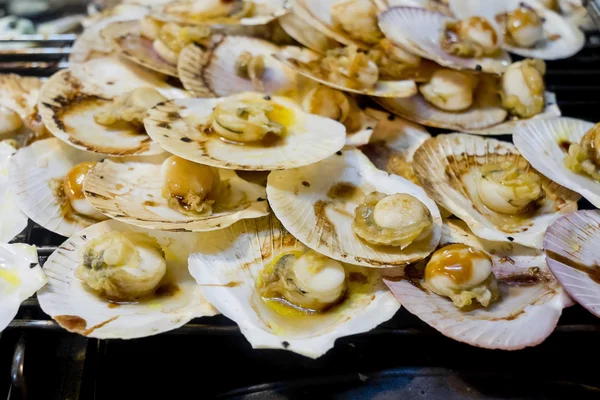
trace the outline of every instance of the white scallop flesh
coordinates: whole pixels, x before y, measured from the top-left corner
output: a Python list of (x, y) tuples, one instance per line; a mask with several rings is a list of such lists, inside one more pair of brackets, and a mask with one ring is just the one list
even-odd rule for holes
[(530, 47), (543, 38), (543, 25), (541, 24), (537, 25), (533, 24), (527, 24), (512, 32), (511, 35), (512, 39), (521, 47)]
[(293, 265), (293, 270), (295, 278), (295, 282), (304, 292), (308, 292), (311, 296), (326, 304), (335, 302), (342, 294), (345, 288), (345, 271), (343, 267), (339, 262), (314, 252), (308, 252), (295, 261)]
[(500, 213), (511, 214), (519, 212), (530, 203), (530, 199), (525, 199), (521, 200), (515, 196), (514, 190), (490, 179), (481, 178), (478, 183), (478, 194), (483, 203), (489, 208)]
[(474, 84), (473, 77), (464, 73), (447, 69), (443, 69), (434, 73), (430, 81), (420, 86), (419, 90), (426, 100), (441, 109), (449, 111), (457, 111), (466, 109), (472, 105)]
[(502, 89), (506, 96), (515, 95), (525, 107), (529, 108), (533, 103), (533, 97), (521, 70), (521, 69), (512, 64), (503, 76), (501, 84), (502, 85)]

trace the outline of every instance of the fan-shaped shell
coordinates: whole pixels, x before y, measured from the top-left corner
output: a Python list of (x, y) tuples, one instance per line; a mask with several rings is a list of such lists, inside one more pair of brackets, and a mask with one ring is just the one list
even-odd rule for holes
[(495, 21), (497, 16), (511, 11), (523, 4), (534, 9), (537, 14), (542, 18), (545, 39), (542, 43), (538, 43), (532, 48), (525, 48), (513, 46), (505, 41), (502, 46), (506, 50), (524, 57), (551, 60), (571, 57), (582, 49), (585, 43), (585, 37), (582, 31), (574, 24), (557, 13), (546, 8), (534, 0), (481, 1), (477, 0), (450, 0), (449, 5), (456, 17), (463, 19), (474, 15), (486, 17), (489, 21)]
[(106, 57), (91, 60), (83, 64), (57, 72), (42, 87), (38, 104), (40, 114), (45, 125), (52, 134), (66, 143), (79, 149), (112, 156), (141, 155), (159, 154), (163, 150), (146, 135), (133, 125), (119, 124), (108, 126), (97, 124), (94, 119), (94, 114), (111, 106), (113, 98), (140, 87), (152, 87), (168, 99), (188, 97), (184, 91), (168, 84), (158, 76), (124, 59)]
[(544, 243), (547, 264), (554, 275), (572, 298), (595, 315), (600, 317), (600, 252), (598, 248), (598, 241), (600, 237), (600, 214), (598, 210), (583, 210), (562, 217), (550, 226), (546, 232)]
[(479, 167), (487, 163), (497, 163), (508, 161), (525, 169), (530, 168), (529, 164), (518, 152), (512, 144), (465, 134), (446, 134), (427, 140), (416, 152), (413, 164), (415, 172), (427, 194), (453, 214), (467, 223), (474, 234), (481, 238), (502, 242), (514, 242), (528, 247), (541, 248), (545, 229), (562, 214), (576, 211), (579, 195), (542, 176), (542, 188), (545, 192), (545, 198), (538, 200), (537, 208), (519, 220), (490, 210), (480, 201), (477, 189), (477, 180), (480, 176)]
[(564, 308), (573, 303), (546, 267), (543, 252), (515, 244), (491, 242), (475, 237), (461, 221), (448, 220), (444, 225), (441, 244), (462, 243), (488, 253), (493, 263), (493, 272), (499, 284), (502, 299), (486, 308), (479, 308), (469, 311), (464, 311), (456, 307), (448, 298), (442, 297), (416, 286), (409, 279), (395, 278), (383, 279), (404, 307), (444, 335), (456, 340), (480, 347), (494, 349), (515, 350), (541, 343), (552, 333)]
[(320, 83), (338, 90), (359, 94), (380, 97), (402, 98), (412, 96), (417, 93), (417, 88), (414, 80), (409, 79), (393, 81), (378, 80), (372, 88), (364, 89), (356, 89), (348, 87), (323, 79), (312, 72), (306, 65), (307, 62), (319, 58), (320, 55), (308, 49), (291, 46), (287, 46), (282, 50), (273, 56), (286, 66), (297, 73)]
[(84, 188), (86, 196), (94, 208), (106, 215), (117, 220), (145, 228), (172, 231), (205, 231), (225, 228), (241, 219), (260, 217), (269, 214), (264, 187), (248, 182), (238, 177), (235, 171), (219, 169), (220, 181), (229, 188), (226, 192), (228, 198), (235, 203), (226, 209), (221, 209), (217, 201), (213, 206), (214, 212), (209, 215), (197, 216), (187, 215), (170, 208), (167, 201), (162, 194), (161, 163), (153, 162), (120, 162), (107, 160), (95, 166), (86, 178)]
[(340, 44), (314, 27), (311, 23), (304, 20), (299, 13), (294, 11), (297, 6), (292, 8), (291, 12), (279, 18), (278, 22), (283, 30), (291, 37), (304, 46), (314, 51), (324, 54), (329, 50), (340, 46)]
[(305, 251), (306, 247), (285, 230), (273, 216), (250, 221), (241, 221), (225, 229), (201, 235), (196, 247), (190, 258), (190, 271), (202, 289), (204, 296), (223, 314), (237, 323), (246, 338), (254, 348), (271, 348), (292, 351), (315, 359), (332, 348), (337, 338), (370, 330), (394, 316), (400, 305), (381, 281), (376, 271), (349, 265), (343, 265), (349, 273), (360, 274), (369, 284), (369, 289), (361, 296), (350, 296), (341, 307), (335, 307), (325, 313), (287, 318), (276, 313), (263, 303), (255, 288), (256, 278), (265, 266), (283, 253), (291, 251)]
[(589, 122), (570, 118), (557, 118), (555, 119), (532, 121), (518, 126), (513, 135), (515, 145), (536, 170), (560, 184), (580, 194), (597, 207), (600, 207), (600, 183), (590, 177), (573, 172), (565, 166), (564, 160), (567, 153), (566, 147), (571, 143), (580, 143), (582, 138), (588, 130), (595, 125)]
[(409, 51), (422, 57), (434, 61), (443, 66), (461, 70), (475, 70), (492, 73), (500, 74), (506, 71), (511, 62), (510, 56), (505, 52), (495, 58), (490, 57), (474, 58), (462, 58), (448, 54), (440, 47), (440, 38), (447, 22), (454, 19), (440, 13), (420, 8), (406, 7), (393, 7), (382, 13), (379, 17), (379, 26), (385, 36), (393, 42)]
[[(67, 330), (89, 337), (103, 339), (115, 338), (130, 339), (154, 335), (178, 328), (194, 318), (214, 315), (218, 313), (203, 297), (200, 289), (189, 274), (187, 267), (187, 259), (197, 238), (196, 233), (172, 233), (153, 230), (146, 230), (114, 221), (106, 221), (91, 226), (65, 241), (48, 259), (44, 265), (44, 270), (48, 278), (48, 285), (37, 294), (42, 310)], [(86, 284), (75, 276), (75, 270), (79, 264), (80, 251), (87, 243), (95, 238), (111, 231), (130, 231), (144, 233), (155, 238), (166, 253), (167, 270), (178, 289), (170, 296), (159, 297), (146, 301), (116, 306), (91, 291)]]
[(5, 142), (0, 142), (0, 221), (0, 242), (7, 242), (11, 240), (22, 231), (27, 227), (28, 217), (20, 210), (9, 186), (8, 171), (8, 165), (11, 157), (17, 150)]
[(39, 263), (35, 246), (31, 246), (24, 244), (6, 244), (0, 242), (0, 273), (2, 276), (2, 290), (0, 293), (0, 333), (4, 330), (15, 317), (22, 302), (32, 296), (38, 290), (46, 284), (46, 277), (40, 266), (36, 264), (32, 269), (31, 265)]
[[(225, 98), (213, 99), (191, 99), (177, 100), (161, 104), (150, 110), (145, 122), (146, 129), (151, 137), (166, 150), (188, 160), (221, 168), (244, 170), (269, 170), (293, 168), (314, 163), (327, 157), (343, 147), (345, 139), (345, 130), (344, 126), (330, 119), (305, 113), (292, 101), (286, 98), (273, 96), (271, 100), (293, 112), (296, 117), (292, 126), (288, 127), (286, 135), (279, 144), (267, 147), (259, 146), (245, 146), (226, 142), (213, 135), (207, 134), (197, 127), (207, 122), (215, 105), (225, 100)], [(262, 95), (248, 92), (238, 95), (242, 98), (252, 99)]]
[(100, 34), (113, 44), (119, 54), (144, 67), (163, 74), (176, 77), (178, 76), (177, 67), (160, 57), (153, 47), (153, 41), (141, 35), (141, 26), (139, 21), (118, 21), (110, 24), (101, 30)]
[[(283, 171), (274, 171), (268, 177), (267, 194), (272, 210), (288, 231), (309, 247), (333, 259), (367, 267), (387, 268), (401, 266), (423, 259), (438, 245), (441, 226), (441, 217), (436, 205), (420, 187), (405, 179), (379, 170), (359, 150), (348, 148), (320, 162), (301, 168)], [(387, 194), (406, 193), (415, 197), (425, 204), (433, 218), (434, 229), (428, 237), (403, 249), (387, 246), (372, 246), (361, 240), (354, 232), (352, 225), (355, 210), (360, 200), (360, 191), (365, 194), (377, 191)], [(343, 198), (333, 195), (339, 191), (355, 193)]]
[[(281, 94), (294, 89), (296, 84), (296, 74), (291, 70), (269, 56), (278, 51), (279, 47), (272, 43), (261, 39), (242, 36), (232, 36), (214, 35), (208, 45), (191, 44), (185, 47), (180, 54), (178, 62), (178, 72), (183, 85), (188, 90), (196, 97), (212, 97), (227, 96), (246, 91), (258, 91), (273, 94)], [(244, 52), (249, 52), (254, 56), (260, 55), (264, 57), (265, 69), (260, 79), (262, 87), (258, 87), (249, 79), (237, 75), (235, 66), (237, 58)]]

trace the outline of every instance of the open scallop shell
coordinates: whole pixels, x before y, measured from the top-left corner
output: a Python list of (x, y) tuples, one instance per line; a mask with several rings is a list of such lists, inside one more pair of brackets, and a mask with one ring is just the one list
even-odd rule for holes
[(278, 22), (282, 29), (291, 37), (304, 46), (314, 51), (324, 54), (329, 50), (340, 46), (340, 44), (314, 27), (311, 23), (304, 20), (298, 12), (294, 12), (297, 6), (293, 7), (291, 12), (279, 18)]
[(600, 235), (600, 212), (596, 210), (582, 210), (563, 217), (550, 226), (546, 232), (544, 243), (546, 254), (546, 263), (556, 278), (572, 298), (595, 315), (600, 317), (600, 250), (598, 246)]
[(512, 46), (505, 41), (501, 46), (506, 50), (524, 57), (551, 60), (571, 57), (582, 49), (585, 44), (585, 37), (582, 31), (574, 24), (557, 13), (546, 8), (534, 0), (481, 1), (477, 0), (450, 0), (449, 4), (455, 16), (462, 19), (472, 16), (482, 16), (491, 21), (495, 21), (497, 16), (513, 10), (523, 3), (534, 9), (543, 20), (544, 33), (546, 40), (532, 48), (524, 48)]
[(163, 74), (176, 77), (178, 76), (177, 67), (160, 57), (153, 47), (153, 41), (141, 35), (141, 26), (139, 21), (118, 21), (110, 24), (102, 29), (100, 34), (112, 43), (119, 54), (144, 67)]
[(18, 150), (4, 142), (0, 142), (0, 242), (7, 242), (11, 240), (22, 231), (27, 227), (28, 217), (19, 209), (17, 202), (9, 186), (9, 181), (8, 166), (11, 156)]
[(231, 21), (207, 20), (203, 21), (192, 18), (192, 13), (190, 7), (195, 0), (178, 0), (167, 2), (155, 8), (151, 13), (152, 17), (160, 21), (169, 21), (184, 24), (201, 24), (225, 28), (232, 26), (249, 26), (264, 25), (269, 23), (288, 12), (291, 6), (291, 0), (250, 0), (256, 7), (255, 15), (251, 17), (243, 18), (238, 21)]
[(480, 308), (469, 311), (460, 310), (448, 299), (418, 287), (408, 280), (394, 278), (384, 279), (388, 286), (406, 309), (443, 334), (455, 340), (479, 347), (494, 349), (515, 350), (539, 344), (551, 334), (556, 326), (563, 309), (573, 303), (552, 275), (545, 263), (543, 252), (514, 244), (492, 242), (475, 237), (461, 221), (449, 220), (444, 225), (441, 244), (461, 243), (484, 251), (491, 257), (493, 264), (493, 272), (499, 283), (502, 299), (486, 308)]
[[(106, 221), (91, 226), (65, 241), (48, 259), (44, 265), (44, 270), (48, 278), (48, 285), (37, 294), (41, 309), (67, 330), (89, 337), (103, 339), (115, 338), (130, 339), (154, 335), (178, 328), (194, 318), (205, 316), (212, 316), (218, 313), (203, 297), (201, 291), (189, 273), (187, 260), (197, 238), (196, 233), (172, 233), (153, 230), (146, 230), (116, 221)], [(79, 264), (80, 251), (90, 240), (112, 231), (129, 231), (145, 233), (158, 241), (165, 252), (168, 272), (178, 289), (174, 295), (161, 297), (138, 303), (115, 305), (97, 295), (75, 276), (75, 270)]]
[(340, 85), (326, 80), (314, 74), (305, 64), (308, 61), (321, 57), (319, 54), (308, 49), (292, 46), (284, 46), (286, 47), (274, 55), (275, 58), (295, 72), (320, 83), (338, 90), (354, 93), (378, 97), (383, 97), (402, 98), (412, 96), (417, 93), (417, 88), (414, 80), (409, 79), (405, 80), (391, 81), (379, 80), (374, 87), (366, 89), (355, 89)]
[(414, 173), (412, 165), (414, 154), (419, 147), (432, 136), (422, 126), (387, 113), (388, 117), (379, 121), (368, 144), (362, 147), (361, 150), (377, 168), (387, 172), (396, 174), (419, 184)]
[[(456, 112), (442, 110), (429, 103), (420, 93), (409, 98), (392, 99), (382, 98), (375, 99), (378, 103), (389, 111), (408, 119), (428, 126), (447, 129), (481, 135), (500, 135), (511, 134), (520, 122), (529, 120), (514, 118), (507, 119), (508, 115), (507, 111), (502, 108), (495, 84), (487, 79), (482, 80), (475, 92), (473, 105), (467, 110)], [(556, 103), (555, 93), (545, 92), (545, 107), (544, 111), (530, 119), (555, 118), (562, 114)]]
[[(343, 125), (330, 119), (303, 112), (293, 101), (286, 98), (273, 96), (271, 100), (294, 112), (296, 116), (294, 124), (288, 127), (286, 135), (280, 143), (268, 147), (241, 145), (225, 142), (215, 135), (207, 134), (198, 126), (207, 122), (215, 105), (225, 100), (225, 98), (214, 99), (202, 98), (176, 100), (161, 104), (150, 110), (145, 122), (146, 129), (151, 137), (166, 150), (188, 160), (221, 168), (243, 170), (270, 170), (294, 168), (314, 163), (323, 159), (344, 147), (345, 129)], [(261, 94), (247, 92), (240, 94), (240, 98), (255, 98)]]
[[(367, 267), (385, 268), (401, 266), (423, 259), (434, 250), (439, 241), (441, 226), (441, 217), (435, 202), (429, 198), (421, 188), (406, 179), (379, 170), (359, 150), (348, 148), (320, 162), (298, 169), (282, 171), (274, 171), (268, 176), (267, 195), (272, 210), (288, 231), (309, 247), (333, 259)], [(430, 236), (402, 250), (398, 247), (384, 246), (372, 246), (361, 240), (354, 232), (352, 225), (355, 209), (361, 199), (359, 195), (345, 199), (337, 199), (329, 196), (330, 191), (334, 191), (340, 186), (352, 188), (358, 195), (361, 191), (366, 194), (376, 191), (387, 194), (406, 193), (418, 198), (429, 210), (433, 218), (434, 228)]]
[(570, 118), (557, 118), (555, 119), (532, 121), (518, 126), (514, 133), (513, 138), (515, 145), (536, 170), (560, 184), (580, 194), (597, 207), (600, 207), (600, 182), (596, 181), (590, 177), (573, 172), (565, 166), (564, 161), (567, 152), (560, 144), (580, 143), (582, 138), (588, 130), (595, 125), (589, 122)]
[[(191, 44), (184, 48), (180, 54), (177, 67), (180, 78), (184, 87), (196, 97), (213, 97), (226, 96), (246, 91), (258, 91), (273, 94), (285, 93), (291, 89), (295, 89), (296, 81), (296, 74), (291, 70), (275, 60), (270, 55), (278, 51), (279, 47), (265, 40), (250, 37), (214, 35), (210, 43), (206, 46), (198, 44)], [(265, 70), (260, 80), (262, 87), (258, 87), (249, 79), (238, 76), (235, 69), (236, 60), (244, 52), (249, 52), (253, 55), (263, 55), (265, 64)]]
[(40, 266), (36, 264), (32, 269), (31, 265), (39, 263), (35, 246), (31, 246), (24, 244), (6, 244), (0, 242), (0, 273), (2, 277), (2, 291), (0, 291), (0, 333), (4, 330), (15, 317), (22, 302), (32, 296), (37, 291), (46, 284), (46, 277)]
[(228, 186), (227, 193), (228, 199), (233, 202), (232, 206), (222, 210), (218, 208), (218, 201), (213, 206), (214, 211), (211, 215), (197, 216), (186, 215), (169, 207), (166, 199), (162, 196), (161, 163), (143, 162), (120, 162), (107, 160), (95, 166), (86, 178), (84, 186), (85, 194), (92, 206), (102, 213), (117, 220), (145, 228), (172, 231), (206, 231), (225, 228), (239, 220), (249, 218), (257, 218), (269, 214), (264, 187), (243, 180), (232, 170), (219, 169), (220, 182)]
[(12, 158), (9, 165), (9, 175), (11, 188), (16, 202), (26, 215), (39, 225), (63, 236), (69, 236), (95, 223), (93, 219), (81, 216), (75, 213), (68, 207), (69, 201), (55, 190), (59, 185), (66, 174), (79, 163), (91, 161), (100, 161), (103, 156), (79, 150), (64, 144), (55, 138), (35, 142), (30, 146), (20, 149)]
[(478, 70), (491, 73), (500, 74), (506, 71), (511, 62), (510, 56), (504, 50), (501, 55), (495, 58), (490, 57), (474, 58), (462, 58), (448, 54), (440, 47), (440, 39), (446, 23), (454, 19), (440, 13), (420, 8), (406, 7), (393, 7), (379, 15), (379, 25), (385, 36), (393, 42), (409, 51), (422, 57), (434, 61), (443, 66), (461, 70)]
[(538, 208), (522, 219), (518, 220), (490, 211), (481, 201), (477, 193), (477, 180), (479, 176), (479, 166), (489, 162), (498, 162), (509, 161), (524, 168), (530, 168), (529, 164), (511, 143), (463, 134), (446, 134), (427, 140), (415, 153), (413, 165), (416, 174), (427, 194), (453, 214), (466, 222), (475, 235), (484, 239), (502, 242), (514, 242), (525, 246), (542, 249), (543, 233), (549, 225), (563, 214), (577, 210), (577, 201), (581, 196), (565, 188), (545, 177), (540, 175), (546, 197), (539, 201)]
[(270, 348), (287, 350), (315, 359), (333, 348), (336, 338), (368, 331), (392, 317), (399, 308), (398, 302), (386, 288), (376, 271), (354, 266), (344, 265), (347, 270), (365, 275), (374, 285), (367, 293), (325, 313), (303, 317), (286, 318), (276, 313), (263, 303), (255, 289), (256, 278), (264, 267), (284, 252), (306, 250), (305, 246), (288, 233), (274, 217), (267, 217), (256, 220), (239, 222), (224, 230), (201, 234), (196, 247), (190, 258), (190, 271), (200, 286), (205, 297), (224, 315), (236, 322), (253, 348)]
[(98, 124), (94, 121), (94, 114), (112, 105), (112, 99), (131, 90), (142, 87), (152, 87), (168, 99), (188, 97), (186, 92), (167, 83), (159, 76), (122, 58), (105, 57), (93, 59), (85, 63), (57, 72), (42, 87), (38, 104), (40, 114), (45, 125), (52, 134), (66, 143), (79, 149), (112, 156), (141, 155), (157, 154), (164, 151), (147, 136), (131, 125), (105, 126)]

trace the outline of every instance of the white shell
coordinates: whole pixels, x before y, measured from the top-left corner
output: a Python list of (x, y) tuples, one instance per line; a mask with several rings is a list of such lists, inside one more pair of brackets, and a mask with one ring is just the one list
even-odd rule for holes
[(101, 30), (100, 34), (110, 42), (115, 48), (119, 54), (144, 67), (163, 74), (176, 77), (178, 76), (177, 67), (161, 58), (153, 47), (153, 41), (141, 35), (141, 23), (139, 21), (121, 21), (113, 22)]
[[(256, 13), (253, 17), (242, 18), (241, 20), (230, 23), (213, 23), (209, 20), (205, 21), (199, 21), (189, 18), (178, 16), (177, 13), (169, 12), (175, 8), (178, 8), (183, 11), (187, 6), (194, 2), (194, 0), (177, 0), (167, 2), (155, 8), (151, 13), (152, 17), (160, 21), (169, 21), (184, 24), (205, 24), (217, 27), (227, 27), (233, 25), (249, 26), (264, 25), (287, 13), (291, 5), (291, 0), (251, 0), (256, 7)], [(189, 10), (188, 12), (182, 12), (182, 14), (190, 14)]]
[[(54, 319), (65, 329), (90, 337), (102, 339), (116, 338), (130, 339), (154, 335), (178, 328), (194, 318), (214, 315), (218, 313), (203, 297), (200, 289), (189, 274), (187, 267), (187, 260), (197, 238), (195, 233), (180, 233), (176, 234), (154, 230), (150, 231), (113, 221), (106, 221), (94, 225), (80, 232), (63, 243), (48, 259), (44, 265), (44, 270), (48, 278), (48, 285), (38, 293), (38, 300), (43, 311)], [(79, 253), (86, 242), (111, 231), (129, 231), (145, 233), (157, 239), (165, 252), (167, 259), (167, 269), (174, 277), (179, 290), (176, 295), (136, 304), (122, 304), (118, 307), (109, 307), (109, 303), (94, 293), (80, 280), (74, 274), (79, 262)]]
[(440, 47), (440, 38), (446, 23), (454, 19), (437, 12), (419, 8), (407, 7), (393, 7), (379, 15), (379, 25), (385, 36), (396, 44), (417, 55), (436, 62), (445, 67), (462, 70), (475, 70), (480, 69), (484, 72), (500, 74), (506, 71), (511, 62), (510, 56), (506, 52), (502, 52), (501, 56), (494, 58), (489, 57), (477, 58), (462, 58), (448, 54)]
[(224, 315), (236, 322), (253, 348), (270, 348), (287, 350), (315, 359), (333, 348), (336, 338), (368, 331), (392, 317), (399, 308), (398, 302), (383, 284), (375, 271), (366, 271), (359, 267), (345, 266), (355, 271), (363, 271), (376, 280), (376, 290), (361, 301), (339, 308), (328, 314), (296, 317), (293, 325), (267, 307), (258, 296), (255, 287), (256, 278), (263, 268), (281, 253), (288, 251), (301, 251), (307, 249), (282, 227), (273, 216), (251, 221), (241, 221), (225, 229), (201, 235), (196, 248), (190, 258), (190, 271), (202, 289), (204, 296)]
[(291, 12), (279, 18), (278, 22), (282, 29), (291, 37), (304, 46), (314, 51), (324, 54), (329, 50), (340, 46), (340, 44), (314, 27), (311, 23), (304, 20), (301, 16), (302, 11), (298, 12), (294, 11), (299, 7), (296, 5)]
[(21, 149), (11, 158), (9, 166), (9, 174), (11, 189), (14, 194), (15, 201), (23, 212), (36, 223), (51, 231), (67, 237), (95, 223), (93, 219), (82, 217), (73, 217), (65, 216), (62, 209), (68, 200), (57, 197), (51, 186), (52, 180), (61, 180), (76, 165), (83, 162), (101, 161), (102, 156), (73, 148), (64, 144), (56, 138), (52, 138), (36, 142), (29, 146)]
[(371, 108), (365, 108), (364, 110), (360, 110), (361, 127), (356, 132), (346, 132), (346, 138), (345, 145), (358, 147), (369, 143), (371, 137), (379, 130), (383, 129), (384, 121), (390, 114)]
[(304, 64), (308, 60), (312, 60), (322, 56), (306, 48), (301, 48), (293, 46), (286, 46), (283, 50), (274, 55), (275, 58), (295, 72), (320, 83), (338, 90), (359, 94), (380, 97), (402, 98), (412, 96), (417, 93), (417, 88), (414, 80), (407, 79), (394, 81), (388, 80), (380, 80), (376, 82), (374, 87), (366, 89), (355, 89), (344, 86), (322, 79), (311, 72)]
[[(494, 274), (498, 280), (502, 298), (488, 307), (467, 311), (460, 310), (449, 299), (419, 288), (407, 280), (385, 279), (387, 285), (406, 309), (446, 336), (471, 345), (491, 349), (516, 350), (541, 343), (552, 333), (564, 308), (573, 303), (548, 270), (542, 252), (513, 244), (497, 243), (479, 239), (472, 234), (465, 225), (458, 221), (448, 220), (444, 225), (442, 243), (462, 243), (484, 251), (492, 258)], [(526, 282), (522, 285), (517, 284), (522, 280)], [(534, 276), (530, 271), (538, 271)]]
[[(393, 99), (378, 98), (377, 102), (389, 111), (408, 119), (428, 126), (481, 135), (502, 135), (511, 134), (519, 123), (530, 119), (508, 119), (508, 113), (501, 106), (499, 99), (496, 94), (496, 89), (489, 86), (480, 84), (475, 93), (474, 103), (471, 107), (464, 111), (455, 112), (445, 111), (436, 107), (427, 101), (420, 93), (409, 98)], [(545, 108), (543, 112), (534, 116), (531, 119), (553, 118), (561, 116), (561, 112), (556, 103), (556, 95), (551, 92), (545, 92)]]
[[(31, 246), (24, 244), (6, 244), (0, 242), (0, 273), (2, 277), (0, 296), (0, 333), (4, 330), (15, 317), (22, 302), (30, 297), (38, 290), (46, 284), (46, 277), (40, 266), (36, 264), (32, 269), (30, 265), (39, 263), (35, 246)], [(17, 281), (14, 286), (6, 278), (3, 274), (10, 274), (11, 278)]]
[(165, 82), (158, 76), (122, 58), (103, 57), (91, 60), (56, 73), (42, 87), (38, 104), (40, 114), (45, 125), (52, 134), (66, 143), (79, 149), (114, 156), (159, 154), (163, 150), (147, 136), (129, 128), (119, 129), (112, 126), (108, 127), (96, 123), (93, 117), (96, 112), (112, 104), (109, 100), (139, 87), (152, 87), (168, 99), (188, 97), (187, 93)]
[(576, 173), (567, 168), (563, 162), (567, 154), (560, 146), (560, 142), (575, 143), (580, 143), (582, 138), (588, 130), (595, 125), (586, 121), (563, 117), (555, 119), (532, 121), (518, 126), (514, 133), (513, 138), (515, 145), (536, 170), (558, 183), (580, 194), (597, 207), (600, 207), (600, 183), (588, 176)]
[(467, 223), (474, 234), (483, 239), (505, 242), (513, 242), (526, 246), (541, 249), (545, 230), (553, 222), (562, 215), (576, 210), (579, 195), (542, 176), (542, 187), (546, 193), (545, 199), (541, 200), (540, 207), (530, 216), (519, 223), (515, 220), (513, 228), (507, 230), (499, 226), (481, 211), (486, 209), (479, 199), (476, 186), (477, 173), (472, 169), (489, 161), (494, 162), (508, 161), (521, 164), (525, 169), (529, 165), (512, 144), (482, 137), (463, 134), (444, 134), (428, 140), (416, 152), (413, 164), (417, 176), (429, 196), (453, 214)]
[[(600, 318), (600, 273), (599, 269), (600, 251), (598, 244), (600, 236), (600, 215), (598, 210), (582, 210), (559, 219), (549, 227), (546, 233), (544, 244), (546, 251), (546, 261), (549, 268), (572, 298), (596, 316)], [(588, 268), (587, 272), (584, 268)]]
[(87, 176), (84, 185), (85, 194), (92, 206), (102, 213), (117, 220), (145, 228), (180, 232), (206, 231), (225, 228), (241, 219), (256, 218), (267, 215), (269, 211), (264, 187), (245, 181), (238, 177), (234, 170), (219, 169), (221, 183), (227, 182), (231, 185), (232, 197), (246, 199), (237, 208), (214, 213), (206, 216), (194, 216), (186, 215), (169, 207), (167, 201), (162, 195), (161, 163), (153, 162), (122, 162), (106, 160), (94, 167)]
[[(438, 243), (441, 231), (441, 217), (435, 202), (428, 197), (423, 190), (415, 184), (401, 177), (387, 173), (376, 168), (359, 150), (349, 148), (318, 163), (301, 168), (283, 171), (274, 171), (268, 176), (267, 195), (272, 210), (288, 231), (309, 247), (333, 259), (367, 267), (385, 268), (401, 266), (422, 259), (434, 250)], [(355, 209), (360, 199), (353, 198), (333, 204), (327, 194), (332, 187), (341, 182), (354, 185), (366, 194), (376, 191), (387, 194), (406, 193), (415, 197), (425, 204), (432, 216), (434, 228), (430, 236), (415, 244), (410, 245), (403, 250), (398, 247), (372, 246), (361, 240), (353, 231), (352, 224)]]
[[(246, 91), (259, 91), (272, 94), (280, 94), (295, 88), (296, 82), (296, 74), (291, 70), (275, 60), (270, 55), (277, 52), (279, 47), (263, 39), (241, 36), (230, 36), (214, 35), (211, 42), (208, 46), (202, 46), (198, 44), (191, 44), (185, 47), (180, 54), (177, 68), (183, 86), (196, 97), (214, 97), (227, 96)], [(265, 64), (265, 70), (260, 80), (263, 86), (262, 88), (257, 88), (250, 79), (239, 77), (235, 71), (235, 63), (240, 54), (245, 51), (255, 55), (263, 55)]]
[[(343, 147), (345, 139), (345, 126), (330, 119), (306, 113), (292, 101), (286, 98), (273, 96), (271, 100), (295, 112), (296, 122), (288, 128), (287, 133), (281, 144), (268, 147), (239, 145), (225, 142), (217, 137), (208, 135), (197, 128), (198, 124), (207, 122), (215, 105), (225, 100), (225, 98), (214, 99), (204, 98), (177, 100), (161, 104), (150, 110), (145, 122), (146, 129), (149, 135), (166, 150), (188, 160), (221, 168), (244, 170), (268, 170), (294, 168), (314, 163), (327, 157)], [(239, 96), (251, 99), (263, 95), (247, 92)]]
[(26, 228), (28, 220), (27, 216), (20, 210), (14, 195), (13, 195), (9, 186), (9, 180), (8, 167), (11, 156), (18, 150), (4, 142), (0, 142), (0, 232), (0, 242), (7, 242), (11, 240), (22, 231)]
[(23, 120), (30, 117), (37, 112), (37, 100), (42, 84), (41, 79), (36, 77), (22, 76), (14, 74), (0, 74), (0, 105), (4, 106), (18, 113)]
[(574, 24), (557, 13), (546, 8), (534, 0), (481, 1), (477, 0), (450, 0), (449, 4), (455, 16), (462, 19), (476, 15), (485, 17), (489, 20), (494, 21), (497, 15), (512, 11), (522, 3), (534, 9), (539, 16), (544, 20), (543, 25), (544, 35), (548, 37), (554, 35), (560, 35), (556, 41), (547, 39), (542, 43), (530, 48), (524, 48), (512, 46), (505, 41), (501, 46), (506, 50), (524, 57), (550, 60), (567, 58), (572, 56), (581, 50), (585, 44), (585, 37), (582, 31)]

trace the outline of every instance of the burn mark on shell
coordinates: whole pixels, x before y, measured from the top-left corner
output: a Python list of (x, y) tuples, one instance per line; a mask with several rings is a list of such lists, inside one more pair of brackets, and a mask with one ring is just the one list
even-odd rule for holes
[(320, 245), (328, 247), (335, 252), (340, 252), (340, 246), (335, 226), (327, 216), (326, 212), (327, 206), (331, 203), (321, 200), (320, 200), (315, 203), (313, 207), (316, 220), (316, 226), (311, 232), (310, 237), (307, 239), (310, 241), (314, 235), (318, 235), (318, 238)]
[(283, 341), (282, 344), (283, 348), (287, 349), (290, 345), (290, 343), (286, 341)]
[(157, 123), (157, 127), (165, 129), (171, 129), (171, 125), (168, 123), (164, 121)]
[(172, 111), (167, 113), (167, 117), (171, 119), (177, 119), (181, 118), (180, 114), (178, 112)]
[(180, 141), (187, 143), (193, 142), (191, 141), (193, 140), (187, 137), (183, 137), (179, 139), (182, 140)]
[(302, 181), (302, 185), (306, 187), (310, 187), (311, 186), (309, 182), (307, 181)]
[(119, 316), (116, 316), (109, 319), (91, 327), (87, 329), (87, 321), (79, 316), (67, 315), (62, 315), (54, 317), (54, 318), (59, 324), (69, 331), (78, 333), (84, 336), (88, 336), (96, 330), (101, 328), (119, 318)]
[(112, 198), (108, 196), (103, 195), (95, 192), (85, 191), (85, 195), (88, 196), (96, 198), (100, 198), (100, 199), (108, 201), (108, 200), (112, 200)]

